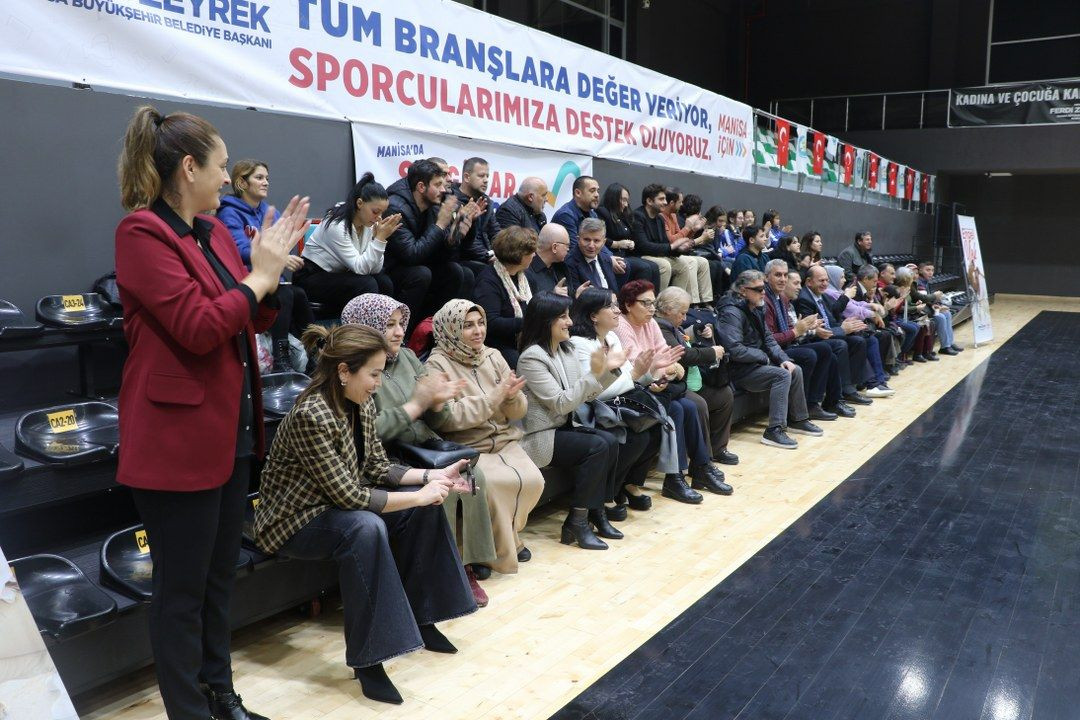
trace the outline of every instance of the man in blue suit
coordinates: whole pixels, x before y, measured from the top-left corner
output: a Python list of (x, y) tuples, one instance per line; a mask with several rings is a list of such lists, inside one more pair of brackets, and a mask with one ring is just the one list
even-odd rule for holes
[(617, 293), (618, 287), (613, 262), (613, 257), (609, 252), (605, 255), (606, 227), (604, 221), (597, 218), (586, 218), (581, 221), (578, 231), (577, 243), (571, 247), (565, 261), (569, 279), (569, 286), (579, 292), (582, 284), (588, 282), (588, 286), (604, 288)]

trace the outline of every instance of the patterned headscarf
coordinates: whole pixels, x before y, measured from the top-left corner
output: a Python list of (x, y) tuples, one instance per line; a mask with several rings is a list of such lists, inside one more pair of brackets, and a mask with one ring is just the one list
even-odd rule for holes
[(479, 366), (483, 359), (485, 353), (484, 349), (477, 350), (468, 345), (463, 339), (463, 330), (467, 314), (472, 311), (479, 311), (486, 322), (486, 314), (482, 307), (470, 301), (462, 299), (451, 299), (433, 317), (433, 335), (437, 348), (450, 358), (464, 365), (471, 367)]
[[(407, 305), (387, 296), (373, 293), (365, 293), (354, 298), (343, 308), (341, 318), (342, 323), (368, 326), (381, 334), (385, 334), (387, 324), (394, 311), (400, 310), (402, 314), (402, 324), (407, 328), (410, 316), (410, 311)], [(397, 354), (387, 353), (388, 361), (393, 363), (397, 358)]]

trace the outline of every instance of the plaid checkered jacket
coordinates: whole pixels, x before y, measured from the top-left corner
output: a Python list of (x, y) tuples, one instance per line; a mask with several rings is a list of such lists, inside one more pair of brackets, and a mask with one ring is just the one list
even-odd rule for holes
[[(390, 463), (375, 430), (376, 409), (371, 399), (358, 408), (349, 402), (354, 418), (338, 416), (320, 393), (312, 393), (296, 404), (280, 424), (261, 475), (260, 502), (256, 509), (254, 531), (257, 544), (266, 552), (274, 552), (311, 520), (328, 509), (366, 509), (380, 513), (386, 502), (386, 490), (374, 486), (396, 487), (409, 467)], [(364, 442), (364, 463), (359, 466), (355, 442), (354, 423), (359, 420)]]

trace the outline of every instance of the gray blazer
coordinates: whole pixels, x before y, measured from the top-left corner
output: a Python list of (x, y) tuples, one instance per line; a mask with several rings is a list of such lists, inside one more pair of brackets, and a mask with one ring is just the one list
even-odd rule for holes
[(519, 357), (516, 372), (526, 380), (525, 391), (528, 401), (528, 408), (523, 423), (525, 433), (520, 442), (525, 451), (538, 467), (542, 468), (552, 463), (555, 429), (562, 427), (571, 413), (584, 402), (596, 399), (617, 377), (607, 370), (598, 379), (590, 373), (583, 373), (573, 351), (560, 349), (553, 357), (538, 345), (532, 345), (524, 350)]

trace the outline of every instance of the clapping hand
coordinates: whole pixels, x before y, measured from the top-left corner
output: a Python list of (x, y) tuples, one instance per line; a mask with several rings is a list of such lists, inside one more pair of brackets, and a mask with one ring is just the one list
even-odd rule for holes
[(507, 400), (516, 397), (524, 386), (526, 382), (524, 378), (519, 378), (513, 371), (506, 376), (496, 385), (494, 392), (494, 405), (498, 406)]
[(307, 214), (310, 204), (308, 197), (294, 196), (275, 222), (271, 222), (275, 215), (273, 207), (266, 213), (261, 230), (254, 233), (251, 239), (250, 250), (252, 272), (249, 277), (255, 280), (256, 286), (252, 288), (260, 300), (262, 295), (270, 294), (278, 283), (292, 250), (303, 236), (308, 223)]

